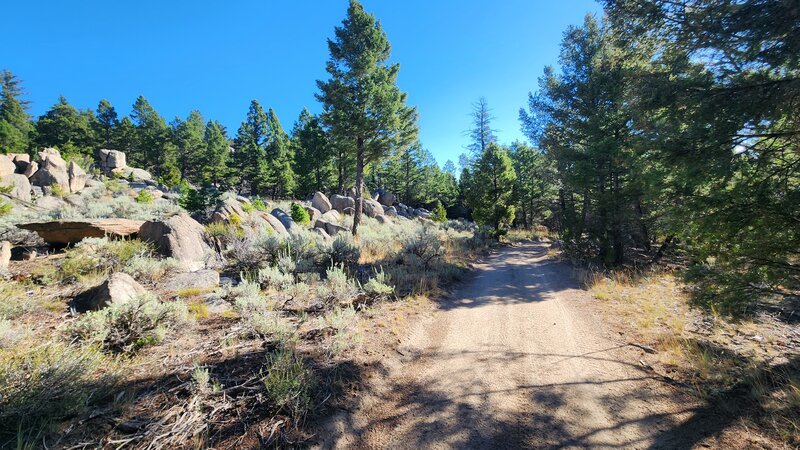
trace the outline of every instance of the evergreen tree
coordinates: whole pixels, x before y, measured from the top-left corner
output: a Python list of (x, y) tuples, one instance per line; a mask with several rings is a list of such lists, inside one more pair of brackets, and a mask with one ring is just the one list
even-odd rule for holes
[(227, 182), (228, 167), (228, 163), (230, 155), (230, 145), (227, 137), (225, 128), (217, 121), (209, 121), (205, 127), (201, 151), (198, 160), (201, 163), (198, 165), (200, 181), (206, 186), (211, 185), (219, 187)]
[(137, 132), (136, 127), (130, 118), (126, 116), (119, 123), (113, 134), (112, 148), (125, 152), (128, 155), (132, 155), (136, 151), (137, 139)]
[(558, 171), (560, 214), (559, 220), (566, 240), (580, 241), (588, 233), (590, 247), (603, 262), (613, 265), (622, 264), (627, 249), (638, 243), (645, 245), (650, 240), (646, 235), (634, 240), (628, 239), (630, 227), (645, 230), (640, 209), (633, 208), (642, 196), (638, 156), (630, 142), (632, 135), (629, 104), (626, 100), (627, 75), (632, 68), (644, 65), (649, 58), (641, 54), (646, 48), (627, 49), (618, 43), (605, 24), (600, 23), (592, 16), (587, 16), (582, 27), (571, 27), (565, 34), (560, 57), (562, 64), (560, 75), (548, 67), (541, 79), (539, 96), (530, 96), (530, 113), (522, 112), (523, 124), (529, 135), (554, 161)]
[(251, 194), (264, 194), (260, 190), (263, 183), (264, 175), (267, 171), (266, 152), (266, 147), (269, 137), (268, 131), (267, 116), (263, 109), (258, 101), (252, 99), (246, 119), (240, 126), (235, 141), (235, 166), (238, 171), (239, 182), (243, 188), (248, 189)]
[(93, 156), (96, 139), (94, 134), (96, 127), (94, 114), (90, 111), (79, 111), (67, 102), (65, 97), (61, 96), (56, 104), (36, 121), (35, 128), (35, 142), (40, 147), (55, 147), (72, 156)]
[(478, 158), (480, 158), (490, 143), (495, 142), (495, 131), (491, 127), (491, 122), (494, 118), (491, 114), (491, 110), (489, 109), (487, 100), (482, 96), (477, 102), (472, 105), (472, 111), (471, 116), (473, 120), (473, 125), (468, 134), (471, 141), (467, 148), (470, 150), (471, 154), (470, 160), (473, 161)]
[(640, 154), (647, 157), (648, 182), (659, 189), (649, 198), (661, 208), (657, 217), (664, 229), (664, 243), (683, 242), (691, 257), (692, 266), (688, 272), (700, 285), (701, 298), (721, 306), (745, 307), (765, 294), (774, 298), (796, 298), (800, 292), (800, 273), (797, 256), (800, 252), (800, 126), (796, 100), (800, 94), (800, 10), (794, 1), (739, 0), (735, 1), (688, 0), (683, 2), (611, 0), (605, 2), (614, 25), (628, 46), (656, 45), (657, 60), (635, 75), (630, 100), (635, 109), (632, 118), (637, 131), (634, 143)]
[(346, 152), (355, 154), (356, 168), (355, 175), (356, 209), (353, 226), (353, 234), (357, 235), (363, 208), (364, 173), (366, 165), (379, 159), (394, 147), (407, 144), (416, 133), (416, 111), (405, 106), (406, 96), (395, 84), (400, 65), (387, 63), (390, 55), (390, 45), (386, 35), (373, 15), (366, 13), (362, 5), (355, 0), (351, 0), (347, 15), (341, 27), (335, 29), (335, 39), (328, 41), (330, 59), (326, 68), (331, 78), (327, 81), (317, 81), (321, 92), (317, 97), (324, 105), (323, 121), (335, 137), (336, 145), (342, 145)]
[(139, 96), (132, 107), (131, 117), (136, 128), (136, 141), (130, 159), (133, 164), (153, 170), (156, 177), (162, 178), (166, 182), (171, 185), (179, 182), (179, 175), (175, 158), (175, 148), (171, 141), (170, 131), (164, 118), (160, 116), (143, 96)]
[(29, 137), (33, 130), (30, 117), (27, 111), (29, 103), (21, 98), (23, 93), (20, 80), (8, 70), (4, 70), (0, 76), (0, 152), (7, 153), (25, 153), (29, 146)]
[(297, 176), (297, 184), (296, 193), (298, 197), (307, 197), (317, 191), (329, 191), (335, 186), (336, 180), (333, 159), (332, 148), (318, 118), (312, 115), (308, 110), (304, 108), (293, 128), (291, 143), (294, 155), (294, 169)]
[(204, 140), (205, 130), (204, 119), (199, 111), (193, 110), (189, 115), (185, 121), (177, 118), (173, 125), (174, 135), (174, 140), (177, 152), (176, 157), (181, 179), (186, 179), (195, 175), (198, 175), (192, 178), (204, 178), (198, 174), (206, 169), (200, 165), (203, 161), (203, 157), (207, 144)]
[(108, 100), (102, 99), (98, 105), (96, 113), (96, 118), (94, 122), (95, 126), (95, 135), (97, 142), (97, 146), (104, 148), (111, 148), (113, 144), (114, 133), (119, 124), (118, 116), (116, 110)]
[(284, 131), (275, 112), (271, 107), (267, 114), (267, 140), (265, 148), (266, 170), (262, 175), (261, 188), (274, 198), (281, 198), (289, 196), (294, 191), (296, 183), (295, 176), (292, 166), (293, 157), (288, 135)]
[(553, 165), (553, 161), (540, 151), (523, 143), (515, 142), (510, 149), (510, 155), (515, 172), (517, 176), (515, 187), (515, 195), (518, 213), (518, 219), (525, 228), (530, 228), (551, 217), (553, 208), (557, 198), (557, 188), (556, 175)]
[(513, 222), (515, 215), (513, 192), (516, 177), (511, 160), (506, 150), (492, 142), (488, 144), (484, 152), (474, 165), (474, 171), (465, 168), (466, 197), (467, 203), (472, 210), (472, 214), (476, 222), (482, 225), (493, 227), (495, 237), (502, 235)]

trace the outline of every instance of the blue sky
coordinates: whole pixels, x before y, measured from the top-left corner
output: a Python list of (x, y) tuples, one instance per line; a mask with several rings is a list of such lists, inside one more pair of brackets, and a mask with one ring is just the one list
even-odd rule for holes
[[(100, 98), (108, 98), (121, 114), (127, 114), (137, 95), (144, 95), (168, 121), (198, 108), (207, 119), (219, 119), (234, 135), (252, 98), (274, 108), (288, 132), (304, 106), (318, 113), (315, 80), (327, 77), (324, 68), (328, 55), (326, 42), (345, 15), (348, 0), (268, 1), (161, 1), (126, 2), (68, 1), (11, 2), (3, 7), (4, 25), (0, 30), (0, 68), (8, 68), (22, 79), (35, 117), (43, 113), (63, 94), (77, 108), (95, 108)], [(378, 16), (393, 46), (392, 60), (401, 63), (398, 83), (409, 95), (409, 103), (419, 108), (421, 140), (442, 165), (448, 158), (456, 162), (468, 141), (463, 132), (470, 127), (470, 105), (483, 95), (492, 109), (500, 142), (508, 143), (522, 138), (517, 114), (546, 64), (556, 64), (561, 35), (569, 25), (580, 24), (587, 13), (601, 14), (601, 6), (593, 0), (509, 0), (490, 2), (483, 0), (363, 0), (366, 9)]]

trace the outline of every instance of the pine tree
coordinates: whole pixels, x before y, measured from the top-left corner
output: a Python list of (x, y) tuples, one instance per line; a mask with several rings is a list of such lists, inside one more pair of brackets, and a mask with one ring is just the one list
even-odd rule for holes
[(557, 199), (556, 176), (552, 161), (541, 151), (523, 143), (516, 142), (511, 145), (510, 154), (515, 172), (517, 176), (515, 187), (515, 195), (519, 219), (525, 228), (530, 228), (546, 219), (550, 218), (552, 208)]
[[(561, 51), (561, 74), (548, 67), (540, 81), (540, 96), (530, 96), (530, 112), (522, 112), (523, 123), (531, 138), (555, 161), (561, 190), (559, 196), (562, 230), (566, 239), (581, 240), (588, 233), (590, 247), (598, 248), (596, 256), (606, 264), (619, 265), (624, 261), (627, 250), (638, 242), (629, 239), (631, 226), (641, 231), (645, 229), (640, 210), (633, 208), (643, 195), (641, 177), (643, 170), (631, 141), (632, 137), (630, 104), (626, 97), (629, 79), (626, 75), (633, 69), (645, 65), (649, 58), (646, 46), (628, 49), (618, 42), (605, 23), (600, 23), (592, 16), (587, 16), (582, 27), (571, 27), (565, 35)], [(636, 239), (645, 243), (649, 241), (647, 235)], [(544, 117), (544, 124), (536, 123)]]
[(235, 151), (234, 158), (235, 166), (238, 171), (239, 183), (242, 187), (248, 189), (251, 194), (264, 194), (260, 191), (266, 169), (266, 145), (269, 137), (268, 133), (267, 116), (260, 104), (257, 100), (252, 100), (248, 112), (246, 120), (240, 125), (235, 141)]
[(93, 156), (96, 139), (95, 134), (96, 125), (94, 114), (90, 111), (79, 111), (67, 102), (65, 97), (61, 96), (56, 104), (36, 121), (35, 128), (35, 142), (40, 147), (55, 147), (72, 156)]
[(21, 98), (23, 93), (20, 80), (8, 70), (3, 70), (0, 79), (0, 152), (7, 153), (23, 153), (27, 151), (29, 146), (29, 137), (33, 130), (30, 117), (27, 111), (29, 103)]
[(153, 169), (157, 177), (168, 176), (170, 183), (174, 182), (175, 175), (172, 171), (177, 171), (174, 146), (170, 141), (169, 129), (164, 118), (160, 116), (143, 96), (139, 96), (133, 105), (131, 117), (136, 127), (136, 141), (133, 152), (129, 156), (133, 164)]
[(355, 0), (351, 0), (347, 15), (341, 27), (335, 29), (335, 39), (328, 41), (330, 57), (326, 68), (331, 78), (327, 81), (318, 81), (320, 92), (317, 97), (324, 105), (323, 121), (335, 137), (336, 144), (345, 146), (348, 152), (355, 154), (356, 167), (355, 176), (356, 206), (352, 234), (357, 235), (363, 208), (364, 173), (366, 165), (379, 159), (394, 147), (408, 143), (411, 137), (416, 134), (416, 110), (405, 106), (406, 96), (395, 84), (400, 65), (387, 63), (391, 49), (386, 35), (373, 15), (366, 13), (362, 5)]
[(317, 191), (330, 191), (334, 186), (336, 182), (332, 148), (318, 118), (312, 115), (308, 110), (304, 108), (295, 124), (292, 132), (291, 143), (294, 155), (294, 169), (297, 176), (297, 182), (296, 195), (301, 198), (311, 195)]
[(197, 174), (205, 170), (200, 166), (206, 146), (204, 142), (205, 126), (203, 117), (199, 111), (193, 110), (189, 115), (185, 121), (177, 118), (173, 125), (175, 146), (177, 150), (176, 158), (181, 179), (194, 178), (204, 178)]
[(209, 121), (205, 127), (202, 143), (202, 152), (199, 156), (199, 176), (202, 183), (206, 186), (211, 185), (219, 187), (227, 182), (228, 167), (228, 163), (230, 155), (230, 146), (225, 129), (218, 121)]
[(658, 1), (606, 0), (609, 17), (628, 46), (655, 45), (657, 58), (633, 79), (630, 100), (634, 107), (631, 117), (637, 131), (633, 145), (646, 157), (647, 183), (658, 188), (647, 198), (658, 207), (656, 213), (665, 237), (657, 256), (669, 242), (680, 242), (691, 257), (690, 279), (699, 284), (700, 299), (739, 312), (765, 295), (773, 299), (792, 299), (800, 295), (800, 271), (797, 264), (800, 251), (800, 125), (796, 100), (800, 94), (800, 11), (796, 1), (741, 0), (737, 1), (688, 0), (679, 2)]
[(473, 161), (481, 157), (483, 153), (489, 144), (495, 141), (495, 131), (491, 127), (491, 122), (494, 118), (491, 114), (491, 110), (489, 109), (487, 100), (482, 96), (477, 102), (472, 105), (472, 111), (471, 116), (473, 120), (473, 126), (468, 132), (471, 141), (467, 148), (470, 150), (471, 154), (470, 160)]
[(275, 112), (271, 107), (267, 114), (267, 139), (265, 147), (266, 170), (261, 181), (262, 188), (274, 198), (282, 198), (291, 195), (295, 188), (296, 183), (295, 176), (292, 166), (293, 157), (288, 135), (284, 131)]
[(513, 222), (515, 215), (515, 207), (513, 203), (513, 191), (516, 178), (512, 163), (507, 151), (493, 142), (488, 144), (480, 158), (475, 162), (473, 171), (465, 170), (466, 196), (467, 204), (472, 210), (472, 214), (476, 222), (482, 225), (493, 227), (495, 237), (501, 236)]
[(114, 133), (119, 124), (118, 116), (116, 110), (108, 100), (102, 99), (99, 103), (96, 111), (95, 130), (95, 135), (97, 142), (97, 146), (104, 148), (112, 148)]
[(112, 148), (125, 152), (128, 155), (133, 155), (136, 150), (137, 140), (137, 132), (136, 127), (130, 118), (126, 116), (119, 123), (112, 136), (113, 140)]

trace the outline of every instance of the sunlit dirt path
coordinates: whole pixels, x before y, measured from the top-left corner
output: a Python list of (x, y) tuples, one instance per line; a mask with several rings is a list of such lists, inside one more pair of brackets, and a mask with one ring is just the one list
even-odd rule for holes
[(547, 256), (544, 245), (528, 243), (501, 250), (477, 266), (473, 274), (448, 298), (441, 301), (438, 311), (426, 322), (418, 324), (399, 351), (413, 357), (369, 388), (353, 411), (336, 415), (320, 436), (322, 448), (687, 448), (695, 442), (680, 427), (696, 406), (638, 362), (642, 351), (629, 345), (604, 323), (590, 297), (572, 280), (570, 266)]

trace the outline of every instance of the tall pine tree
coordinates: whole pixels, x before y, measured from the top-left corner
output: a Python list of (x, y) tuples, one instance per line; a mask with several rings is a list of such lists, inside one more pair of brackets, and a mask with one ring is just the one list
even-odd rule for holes
[(29, 137), (33, 129), (30, 116), (27, 112), (29, 103), (21, 98), (23, 93), (20, 80), (7, 69), (0, 73), (0, 152), (7, 153), (23, 153), (27, 151), (29, 146)]
[(402, 140), (407, 141), (416, 131), (416, 113), (414, 109), (405, 106), (406, 96), (395, 84), (400, 65), (387, 63), (390, 56), (390, 44), (380, 24), (373, 15), (366, 13), (362, 5), (355, 0), (351, 0), (346, 17), (341, 26), (335, 28), (335, 39), (328, 41), (330, 56), (326, 69), (330, 76), (329, 81), (317, 81), (321, 93), (317, 95), (324, 107), (323, 120), (335, 137), (336, 143), (355, 155), (356, 167), (355, 177), (356, 207), (352, 234), (357, 235), (363, 207), (364, 172), (366, 164), (377, 160), (385, 155)]

